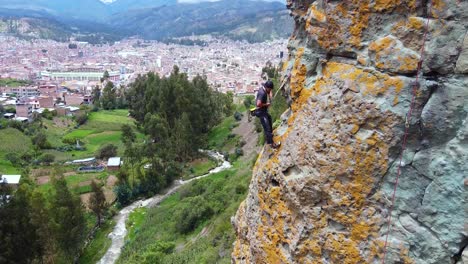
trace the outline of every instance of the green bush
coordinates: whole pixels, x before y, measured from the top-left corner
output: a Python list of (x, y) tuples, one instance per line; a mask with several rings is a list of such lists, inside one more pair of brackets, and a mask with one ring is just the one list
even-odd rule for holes
[(78, 125), (83, 125), (87, 122), (88, 118), (88, 116), (86, 112), (82, 113), (80, 113), (75, 116), (75, 121), (76, 121)]
[(116, 146), (112, 144), (107, 144), (103, 146), (96, 152), (96, 158), (101, 159), (107, 159), (111, 157), (115, 157), (117, 154), (117, 146)]
[(49, 164), (53, 162), (54, 162), (55, 158), (56, 157), (52, 154), (48, 153), (46, 154), (44, 154), (39, 157), (39, 161), (42, 163)]
[(243, 116), (240, 112), (236, 111), (234, 114), (234, 119), (235, 117), (236, 121), (241, 121)]
[(47, 149), (51, 148), (51, 144), (50, 143), (47, 139), (47, 137), (45, 133), (41, 132), (38, 132), (32, 139), (32, 143), (40, 149)]
[(199, 224), (208, 219), (212, 216), (214, 212), (212, 208), (208, 205), (206, 200), (202, 197), (196, 196), (198, 197), (191, 197), (186, 199), (188, 203), (185, 206), (179, 213), (177, 217), (176, 224), (176, 228), (178, 232), (182, 234), (186, 234), (191, 232), (197, 228)]

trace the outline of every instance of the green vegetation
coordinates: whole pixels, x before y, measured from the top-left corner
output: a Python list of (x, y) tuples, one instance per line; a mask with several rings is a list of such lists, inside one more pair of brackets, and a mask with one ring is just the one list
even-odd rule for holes
[[(248, 153), (249, 157), (242, 157), (233, 162), (233, 168), (193, 182), (183, 187), (177, 192), (165, 199), (158, 208), (144, 209), (134, 212), (127, 223), (130, 230), (126, 239), (126, 244), (117, 263), (230, 263), (231, 250), (235, 235), (229, 220), (235, 213), (241, 201), (245, 198), (250, 180), (251, 170), (256, 159), (256, 153)], [(212, 146), (221, 146), (230, 140), (231, 130), (237, 124), (232, 116), (224, 119), (222, 123), (210, 130), (208, 142)], [(225, 150), (232, 152), (232, 148)]]
[(0, 260), (8, 260), (8, 263), (31, 263), (38, 262), (61, 263), (71, 263), (80, 250), (86, 234), (89, 230), (82, 205), (79, 197), (70, 192), (63, 177), (52, 178), (52, 187), (47, 196), (42, 193), (28, 177), (24, 176), (18, 189), (14, 193), (4, 184), (0, 182), (0, 198), (2, 206), (0, 213), (0, 234), (0, 244), (7, 250), (1, 251)]
[[(0, 256), (0, 263), (2, 258), (13, 259), (15, 263), (70, 263), (80, 254), (86, 238), (95, 226), (99, 226), (109, 213), (102, 186), (110, 182), (116, 184), (117, 208), (140, 197), (152, 196), (181, 176), (185, 167), (194, 175), (203, 174), (216, 166), (216, 162), (206, 158), (197, 151), (208, 146), (208, 132), (226, 116), (232, 115), (232, 96), (212, 91), (203, 77), (197, 77), (189, 81), (186, 75), (175, 69), (169, 78), (161, 78), (152, 74), (139, 78), (126, 94), (112, 94), (118, 89), (106, 89), (98, 100), (99, 106), (110, 110), (83, 107), (79, 117), (57, 117), (49, 113), (26, 124), (6, 120), (2, 120), (0, 130), (0, 170), (9, 172), (22, 170), (23, 179), (12, 199), (0, 214), (1, 219), (10, 218), (0, 223), (0, 244), (13, 249)], [(178, 228), (179, 235), (188, 235), (216, 214), (225, 210), (223, 206), (217, 204), (209, 197), (193, 197), (191, 202), (184, 197), (184, 206), (175, 217), (180, 220)], [(107, 179), (109, 173), (74, 174), (78, 166), (64, 165), (64, 161), (91, 157), (96, 155), (104, 160), (111, 156), (120, 155), (124, 157), (124, 166), (117, 174), (118, 181)], [(97, 239), (84, 251), (82, 262), (95, 260), (109, 244), (102, 236), (108, 231), (106, 223), (96, 234)], [(160, 241), (147, 247), (151, 252), (144, 257), (154, 263), (162, 253), (166, 255), (174, 251), (176, 243)], [(144, 212), (136, 212), (132, 219), (130, 239), (137, 238), (142, 231), (137, 228), (147, 219)], [(218, 140), (228, 147), (238, 142), (238, 137), (230, 133), (236, 123), (231, 116), (229, 132)], [(7, 204), (4, 199), (13, 192), (0, 183), (0, 204)], [(22, 256), (18, 251), (26, 241), (34, 241)], [(131, 118), (128, 110), (113, 109), (126, 103), (125, 98), (129, 98)], [(17, 236), (24, 229), (29, 231)], [(86, 207), (82, 203), (81, 199), (86, 200)], [(35, 178), (29, 178), (30, 171)], [(194, 211), (191, 207), (201, 209)], [(85, 212), (85, 207), (91, 211)]]
[(0, 174), (15, 173), (19, 173), (20, 169), (14, 166), (12, 162), (6, 159), (6, 156), (10, 153), (14, 153), (18, 155), (28, 152), (32, 150), (32, 146), (31, 139), (20, 131), (14, 128), (8, 128), (0, 130)]
[(234, 215), (240, 203), (245, 197), (250, 180), (251, 169), (255, 159), (248, 161), (241, 160), (235, 163), (233, 169), (215, 174), (207, 178), (193, 182), (161, 203), (159, 207), (143, 211), (137, 212), (132, 215), (131, 227), (127, 242), (118, 263), (148, 263), (150, 257), (154, 252), (154, 246), (160, 243), (173, 244), (178, 248), (177, 252), (170, 250), (166, 253), (158, 252), (159, 262), (153, 263), (230, 263), (230, 251), (235, 235), (230, 223), (230, 217)]
[(125, 158), (124, 167), (119, 175), (119, 185), (116, 189), (118, 204), (124, 205), (139, 197), (151, 196), (167, 186), (176, 178), (180, 177), (185, 164), (201, 156), (198, 150), (207, 147), (207, 136), (210, 129), (219, 123), (224, 116), (232, 114), (232, 94), (225, 95), (214, 91), (209, 87), (205, 78), (198, 76), (190, 81), (185, 73), (181, 73), (175, 65), (173, 71), (169, 77), (160, 77), (151, 73), (139, 77), (131, 86), (127, 93), (128, 102), (131, 116), (135, 118), (138, 128), (142, 130), (149, 139), (143, 144), (136, 142), (131, 130), (127, 127), (122, 127), (122, 140), (125, 145)]
[(111, 239), (107, 237), (112, 231), (116, 224), (114, 220), (109, 220), (104, 223), (97, 231), (93, 239), (90, 243), (85, 249), (78, 261), (78, 263), (83, 264), (94, 264), (98, 262), (106, 252), (111, 245)]
[(214, 169), (218, 165), (216, 161), (210, 158), (200, 158), (202, 159), (198, 159), (191, 162), (186, 165), (187, 168), (184, 172), (183, 180), (184, 179), (185, 180), (207, 174), (210, 170)]
[(133, 240), (136, 236), (140, 231), (139, 226), (140, 228), (143, 223), (147, 213), (147, 209), (145, 208), (137, 208), (130, 214), (129, 218), (126, 223), (126, 225), (128, 232), (127, 236), (129, 240)]
[[(106, 172), (98, 173), (80, 174), (68, 176), (64, 178), (68, 187), (73, 190), (77, 194), (88, 193), (91, 189), (90, 184), (91, 186), (91, 181), (97, 179), (101, 181), (105, 181), (108, 175), (107, 171)], [(53, 186), (51, 182), (44, 184), (39, 186), (38, 189), (42, 191), (46, 195), (51, 191)], [(87, 182), (89, 184), (83, 184)]]
[(236, 120), (231, 116), (222, 121), (219, 125), (216, 126), (210, 131), (209, 136), (208, 145), (210, 149), (216, 149), (222, 151), (226, 151), (232, 148), (236, 144), (238, 140), (238, 136), (232, 134), (232, 129), (237, 126)]
[(33, 83), (31, 81), (21, 80), (14, 79), (10, 78), (5, 78), (7, 79), (0, 79), (0, 87), (6, 87), (4, 86), (10, 87), (14, 87), (27, 86)]

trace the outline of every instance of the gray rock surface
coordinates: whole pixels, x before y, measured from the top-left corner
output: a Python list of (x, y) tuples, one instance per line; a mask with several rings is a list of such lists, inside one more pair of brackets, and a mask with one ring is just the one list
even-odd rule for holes
[[(404, 0), (392, 1), (289, 1), (288, 6), (296, 22), (296, 27), (289, 44), (290, 55), (283, 72), (284, 88), (292, 107), (282, 116), (283, 123), (275, 132), (276, 139), (283, 143), (278, 152), (265, 147), (255, 166), (248, 196), (232, 220), (237, 236), (232, 257), (233, 263), (381, 263), (384, 254), (390, 211), (392, 216), (385, 263), (452, 264), (466, 261), (467, 228), (468, 150), (468, 87), (466, 41), (468, 1), (443, 0), (421, 1)], [(402, 155), (402, 143), (408, 125), (407, 145)], [(407, 118), (414, 92), (415, 96), (411, 119)], [(399, 170), (398, 185), (393, 208), (392, 198)], [(417, 77), (418, 64), (422, 58), (422, 69)]]

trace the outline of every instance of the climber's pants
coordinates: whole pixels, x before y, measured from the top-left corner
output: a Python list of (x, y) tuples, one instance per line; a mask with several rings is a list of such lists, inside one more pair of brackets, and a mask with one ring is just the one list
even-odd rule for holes
[(267, 144), (273, 144), (273, 136), (272, 119), (271, 115), (267, 112), (263, 112), (264, 113), (260, 113), (258, 116), (260, 119), (260, 121), (264, 130), (265, 138)]

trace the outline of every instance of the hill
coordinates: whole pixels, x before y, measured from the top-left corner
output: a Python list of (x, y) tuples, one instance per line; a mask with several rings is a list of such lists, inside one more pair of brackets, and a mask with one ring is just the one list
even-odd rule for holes
[(160, 40), (165, 38), (169, 38), (203, 34), (223, 35), (235, 39), (243, 39), (253, 42), (259, 42), (275, 38), (284, 38), (289, 36), (292, 31), (293, 22), (283, 4), (278, 2), (253, 1), (245, 0), (210, 2), (205, 2), (193, 4), (179, 4), (174, 0), (160, 0), (156, 1), (144, 0), (120, 0), (109, 4), (105, 4), (97, 0), (75, 1), (67, 0), (63, 1), (55, 0), (50, 1), (42, 0), (35, 1), (17, 0), (12, 1), (0, 0), (0, 16), (7, 24), (11, 22), (16, 26), (10, 27), (4, 26), (0, 33), (6, 33), (25, 38), (47, 38), (61, 41), (72, 36), (78, 36), (87, 41), (97, 34), (109, 41), (114, 41), (129, 36), (137, 35), (146, 39)]
[(177, 4), (177, 0), (118, 0), (108, 5), (112, 14), (117, 13), (125, 12), (129, 10), (151, 8), (168, 5), (173, 5)]
[(38, 12), (44, 12), (50, 15), (62, 18), (69, 19), (94, 20), (101, 20), (109, 14), (110, 14), (110, 8), (103, 3), (97, 0), (82, 0), (78, 1), (72, 0), (37, 0), (33, 1), (25, 0), (0, 0), (0, 5), (3, 9), (18, 10), (28, 10)]
[(179, 4), (171, 6), (163, 6), (156, 8), (135, 10), (115, 15), (111, 22), (114, 27), (126, 28), (130, 32), (148, 39), (159, 39), (171, 37), (176, 37), (205, 34), (219, 34), (241, 39), (247, 39), (255, 41), (261, 41), (275, 37), (287, 37), (292, 31), (292, 20), (285, 9), (283, 4), (276, 2), (250, 1), (245, 0), (231, 1), (225, 0), (217, 2), (207, 2), (196, 4)]

